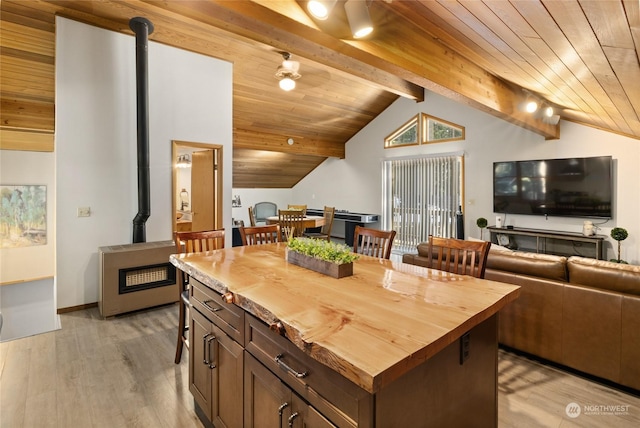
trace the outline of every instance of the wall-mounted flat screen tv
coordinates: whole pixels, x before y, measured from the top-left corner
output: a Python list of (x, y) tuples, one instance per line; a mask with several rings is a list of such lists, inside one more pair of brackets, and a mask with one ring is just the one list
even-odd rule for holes
[(496, 162), (493, 165), (493, 201), (495, 213), (560, 216), (581, 217), (612, 218), (612, 156), (596, 157)]

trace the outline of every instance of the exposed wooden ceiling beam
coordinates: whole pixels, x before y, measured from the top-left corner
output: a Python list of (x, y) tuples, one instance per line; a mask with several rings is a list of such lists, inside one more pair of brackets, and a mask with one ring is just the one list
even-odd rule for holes
[(328, 157), (345, 158), (345, 144), (328, 143), (324, 141), (298, 137), (293, 134), (290, 138), (294, 141), (291, 145), (287, 143), (288, 138), (284, 138), (280, 135), (261, 132), (254, 132), (242, 129), (235, 129), (233, 133), (234, 149), (249, 149), (274, 151), (295, 154), (311, 155), (325, 158)]
[[(283, 50), (292, 52), (362, 79), (369, 83), (401, 96), (419, 101), (423, 100), (424, 92), (421, 87), (406, 81), (391, 72), (361, 61), (352, 55), (353, 51), (348, 45), (324, 33), (254, 2), (246, 1), (217, 1), (205, 2), (196, 0), (190, 1), (152, 3), (157, 6), (259, 42)], [(299, 6), (294, 1), (290, 2), (299, 10)]]
[(406, 10), (402, 23), (397, 22), (386, 25), (387, 36), (392, 33), (393, 37), (379, 37), (366, 41), (352, 41), (339, 39), (310, 25), (309, 20), (301, 17), (299, 4), (294, 0), (260, 3), (245, 1), (239, 2), (214, 0), (209, 2), (193, 1), (169, 2), (155, 5), (277, 48), (289, 51), (366, 80), (396, 94), (420, 101), (425, 88), (498, 117), (551, 139), (559, 138), (559, 126), (545, 123), (519, 111), (517, 107), (525, 96), (519, 88), (515, 88), (449, 49), (433, 38), (425, 38), (423, 30), (412, 22), (411, 9), (400, 1), (387, 6), (382, 2), (373, 2), (377, 8), (393, 7), (395, 12)]

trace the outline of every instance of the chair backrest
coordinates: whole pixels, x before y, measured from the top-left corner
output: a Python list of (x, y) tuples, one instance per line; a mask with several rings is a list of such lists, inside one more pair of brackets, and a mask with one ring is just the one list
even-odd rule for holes
[(335, 207), (331, 207), (325, 206), (324, 208), (323, 217), (324, 215), (325, 224), (322, 226), (321, 233), (325, 235), (330, 236), (332, 228), (334, 218), (335, 214)]
[(264, 244), (276, 242), (280, 242), (280, 237), (281, 233), (279, 224), (270, 224), (272, 225), (242, 227), (239, 229), (243, 246)]
[(473, 276), (479, 278), (484, 278), (486, 266), (486, 262), (491, 243), (484, 241), (470, 241), (451, 238), (445, 238), (430, 236), (429, 238), (428, 257), (430, 265), (429, 267), (458, 274)]
[(396, 234), (395, 230), (386, 231), (356, 226), (354, 234), (354, 252), (384, 259), (389, 259), (394, 239)]
[(304, 216), (301, 210), (293, 209), (291, 210), (279, 210), (278, 214), (279, 218), (279, 223), (284, 242), (288, 241), (290, 237), (298, 237), (303, 235), (304, 231)]
[(272, 202), (259, 202), (254, 205), (253, 210), (254, 215), (256, 223), (262, 222), (266, 222), (267, 217), (274, 216), (278, 216), (278, 209), (276, 204)]
[(217, 230), (192, 232), (188, 231), (184, 232), (175, 232), (174, 239), (177, 253), (188, 253), (203, 252), (223, 248), (225, 233), (224, 229)]
[(306, 216), (307, 205), (306, 204), (302, 205), (289, 204), (288, 206), (288, 210), (300, 210), (303, 212), (303, 216)]
[(252, 226), (256, 226), (256, 221), (254, 213), (253, 207), (249, 206), (248, 208), (250, 225)]

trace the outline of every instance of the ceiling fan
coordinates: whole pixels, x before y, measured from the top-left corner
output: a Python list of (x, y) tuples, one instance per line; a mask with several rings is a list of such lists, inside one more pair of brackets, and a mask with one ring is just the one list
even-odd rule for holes
[(279, 84), (280, 88), (286, 91), (290, 91), (294, 89), (296, 85), (295, 80), (299, 79), (302, 76), (299, 73), (300, 63), (297, 61), (290, 60), (291, 56), (290, 52), (281, 52), (283, 59), (283, 63), (276, 69), (275, 77), (279, 80)]

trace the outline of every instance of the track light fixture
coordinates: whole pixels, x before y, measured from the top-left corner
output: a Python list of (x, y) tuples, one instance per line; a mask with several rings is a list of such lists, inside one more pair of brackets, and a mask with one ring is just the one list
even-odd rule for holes
[(373, 31), (373, 25), (370, 17), (368, 5), (366, 0), (348, 0), (344, 6), (347, 17), (352, 33), (353, 37), (357, 39), (365, 37)]
[(559, 122), (560, 118), (559, 114), (555, 114), (554, 108), (548, 104), (544, 104), (542, 109), (541, 116), (541, 118), (543, 122), (548, 124), (555, 125)]
[(522, 89), (526, 96), (525, 100), (519, 104), (518, 108), (520, 111), (532, 114), (537, 119), (539, 119), (543, 122), (548, 124), (555, 125), (559, 122), (560, 116), (556, 114), (553, 106), (547, 101), (531, 93), (527, 89)]
[(535, 113), (538, 109), (538, 101), (532, 97), (530, 95), (525, 102), (525, 111), (529, 113)]
[(319, 20), (326, 20), (331, 12), (337, 1), (338, 0), (323, 0), (325, 1), (317, 0), (309, 0), (307, 4), (307, 9), (311, 15), (315, 18)]
[(525, 100), (519, 104), (518, 108), (520, 111), (532, 114), (537, 112), (540, 106), (539, 98), (534, 95), (525, 89), (522, 90), (526, 95)]

